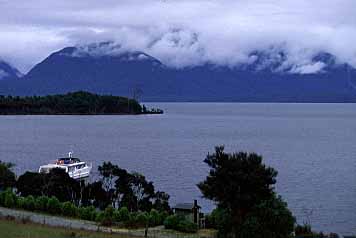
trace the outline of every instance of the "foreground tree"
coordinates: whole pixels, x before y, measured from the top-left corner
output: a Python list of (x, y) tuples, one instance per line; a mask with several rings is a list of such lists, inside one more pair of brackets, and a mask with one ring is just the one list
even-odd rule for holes
[(153, 207), (160, 211), (164, 210), (169, 211), (170, 209), (168, 201), (169, 199), (169, 195), (163, 192), (155, 192), (153, 182), (147, 181), (145, 176), (135, 172), (131, 173), (110, 162), (104, 162), (98, 169), (100, 176), (100, 181), (111, 205), (115, 208), (125, 207), (132, 211), (144, 211), (149, 212)]
[(72, 178), (62, 169), (52, 169), (49, 173), (44, 175), (45, 177), (45, 182), (43, 185), (43, 191), (45, 196), (51, 197), (55, 197), (61, 202), (69, 201), (79, 205), (80, 193), (80, 185), (78, 181)]
[(35, 196), (39, 196), (46, 195), (43, 188), (46, 181), (45, 180), (45, 176), (42, 174), (31, 172), (26, 172), (18, 178), (16, 185), (17, 189), (17, 191), (21, 196), (25, 197), (30, 195)]
[(136, 209), (134, 210), (146, 211), (150, 211), (152, 208), (152, 200), (155, 194), (154, 189), (153, 183), (146, 180), (145, 176), (136, 172), (133, 172), (131, 176), (131, 189), (133, 192), (134, 197), (136, 204)]
[[(267, 209), (266, 206), (261, 206), (268, 201), (273, 201), (273, 205), (276, 201), (274, 190), (274, 185), (276, 182), (277, 171), (272, 168), (265, 166), (262, 162), (262, 157), (253, 153), (250, 154), (242, 152), (230, 154), (224, 152), (224, 146), (215, 147), (215, 153), (209, 154), (204, 161), (211, 169), (205, 180), (197, 185), (205, 198), (210, 199), (216, 202), (219, 208), (224, 210), (229, 218), (229, 224), (221, 225), (225, 229), (222, 233), (226, 232), (233, 237), (245, 237), (250, 230), (249, 236), (254, 237), (255, 231), (262, 227), (266, 228), (266, 226), (261, 225), (264, 218), (254, 216), (254, 218), (259, 224), (252, 229), (246, 229), (246, 222), (252, 223), (251, 216), (258, 206), (264, 211), (277, 209), (272, 206)], [(280, 223), (273, 223), (268, 229), (277, 230), (274, 226), (280, 226)], [(287, 231), (284, 231), (283, 234), (293, 232), (293, 227), (287, 226)], [(294, 219), (289, 212), (286, 216), (292, 219), (294, 225)], [(284, 206), (280, 204), (279, 208)], [(277, 234), (275, 237), (279, 237)]]
[(15, 186), (16, 181), (14, 172), (11, 170), (14, 165), (10, 163), (7, 163), (0, 161), (0, 191), (4, 190), (8, 188), (11, 188)]
[(153, 208), (157, 210), (157, 211), (164, 212), (162, 211), (170, 212), (169, 199), (170, 198), (169, 194), (166, 193), (161, 191), (157, 191), (154, 196), (154, 199)]
[(281, 197), (274, 196), (270, 199), (262, 202), (254, 207), (248, 215), (246, 219), (242, 225), (241, 230), (239, 237), (244, 238), (250, 238), (252, 233), (254, 238), (285, 238), (290, 237), (291, 233), (294, 229), (295, 219), (290, 211), (288, 210), (287, 205), (282, 199)]
[(69, 177), (69, 176), (64, 170), (60, 169), (53, 169), (47, 174), (35, 173), (31, 172), (27, 172), (19, 177), (16, 185), (18, 193), (22, 196), (27, 196), (31, 195), (36, 197), (39, 196), (46, 196), (50, 197), (53, 196), (59, 199), (61, 202), (70, 201), (76, 204), (79, 204), (80, 196), (80, 186), (79, 182)]

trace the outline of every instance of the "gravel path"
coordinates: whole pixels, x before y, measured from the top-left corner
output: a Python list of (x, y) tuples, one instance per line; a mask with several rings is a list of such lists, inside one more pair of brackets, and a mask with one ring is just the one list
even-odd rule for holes
[(110, 232), (110, 229), (98, 226), (95, 222), (86, 221), (54, 216), (26, 211), (10, 209), (2, 207), (0, 207), (0, 216), (6, 217), (7, 216), (11, 216), (18, 220), (26, 219), (32, 222), (52, 226), (70, 228), (76, 229), (80, 229), (92, 231), (103, 231)]
[[(50, 226), (67, 228), (91, 231), (97, 231), (109, 233), (114, 233), (126, 236), (127, 237), (144, 237), (144, 229), (137, 229), (133, 230), (129, 229), (124, 229), (112, 228), (100, 226), (97, 223), (89, 221), (74, 219), (67, 218), (32, 212), (20, 210), (11, 209), (0, 207), (0, 217), (4, 217), (9, 216), (13, 217), (17, 220), (27, 220), (36, 223)], [(164, 231), (163, 225), (159, 227), (149, 228), (148, 237), (153, 238), (186, 238), (215, 237), (210, 235), (188, 234), (177, 233), (165, 230)]]

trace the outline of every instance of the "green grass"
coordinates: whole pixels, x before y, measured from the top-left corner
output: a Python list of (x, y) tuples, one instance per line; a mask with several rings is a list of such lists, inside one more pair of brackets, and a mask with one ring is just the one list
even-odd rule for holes
[(72, 237), (81, 238), (132, 238), (131, 236), (127, 236), (116, 234), (93, 232), (60, 228), (45, 226), (38, 224), (30, 223), (28, 222), (24, 223), (12, 220), (8, 220), (0, 219), (0, 237), (23, 238), (74, 238)]

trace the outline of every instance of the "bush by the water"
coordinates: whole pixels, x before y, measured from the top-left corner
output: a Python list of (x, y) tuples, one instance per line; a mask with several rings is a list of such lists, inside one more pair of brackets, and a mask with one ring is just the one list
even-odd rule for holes
[(10, 190), (6, 190), (3, 194), (1, 200), (3, 201), (3, 205), (6, 207), (11, 208), (15, 206), (16, 204), (16, 197)]
[(98, 217), (98, 223), (99, 221), (102, 225), (107, 226), (111, 226), (113, 224), (113, 220), (114, 208), (112, 206), (108, 206), (104, 211), (103, 213), (102, 211)]
[(15, 193), (9, 189), (0, 192), (0, 206), (23, 209), (30, 211), (38, 211), (48, 213), (54, 215), (62, 215), (68, 217), (79, 218), (84, 220), (95, 221), (106, 226), (110, 226), (115, 223), (119, 223), (125, 226), (138, 228), (139, 227), (144, 227), (147, 225), (150, 227), (162, 225), (164, 220), (167, 216), (167, 212), (159, 212), (153, 209), (148, 213), (146, 212), (131, 212), (125, 207), (118, 209), (113, 208), (112, 206), (108, 206), (104, 211), (98, 211), (94, 206), (82, 207), (77, 207), (71, 202), (65, 202), (61, 203), (56, 197), (49, 198), (45, 196), (40, 196), (36, 198), (34, 196), (30, 195), (26, 197), (17, 197)]
[(124, 207), (120, 208), (121, 209), (115, 211), (113, 215), (113, 217), (116, 223), (117, 222), (121, 222), (125, 223), (125, 222), (129, 221), (130, 217), (130, 213), (128, 209), (126, 208), (128, 207)]
[(65, 216), (72, 217), (76, 217), (78, 212), (78, 209), (77, 208), (73, 203), (69, 202), (64, 202), (62, 205), (62, 214)]
[(78, 214), (79, 218), (84, 220), (95, 221), (97, 214), (97, 212), (94, 206), (91, 206), (87, 207), (82, 207), (78, 208)]
[(173, 215), (169, 215), (164, 221), (164, 225), (166, 229), (170, 229), (182, 232), (189, 233), (193, 233), (197, 232), (198, 228), (198, 226), (194, 223), (185, 219), (183, 216)]
[(35, 198), (31, 195), (26, 197), (25, 198), (24, 205), (24, 209), (31, 211), (34, 211), (36, 206), (35, 203), (36, 203)]
[(46, 211), (47, 209), (48, 200), (49, 198), (45, 196), (39, 196), (41, 197), (37, 197), (35, 203), (35, 209), (38, 211)]
[(62, 205), (59, 200), (55, 197), (50, 197), (52, 198), (49, 198), (47, 205), (48, 211), (49, 213), (54, 215), (61, 214), (62, 210)]
[(164, 218), (164, 214), (160, 214), (157, 210), (153, 209), (152, 209), (148, 215), (149, 217), (149, 225), (151, 226), (155, 226), (159, 225), (163, 223), (165, 216)]

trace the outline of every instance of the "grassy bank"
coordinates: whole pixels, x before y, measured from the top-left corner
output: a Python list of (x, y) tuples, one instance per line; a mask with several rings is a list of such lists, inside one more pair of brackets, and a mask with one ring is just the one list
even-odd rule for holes
[(79, 230), (60, 228), (51, 227), (33, 223), (27, 222), (26, 223), (13, 220), (0, 219), (0, 237), (23, 238), (68, 238), (72, 237), (95, 238), (132, 238), (132, 236), (128, 236), (117, 234), (102, 233), (96, 232), (91, 232)]

